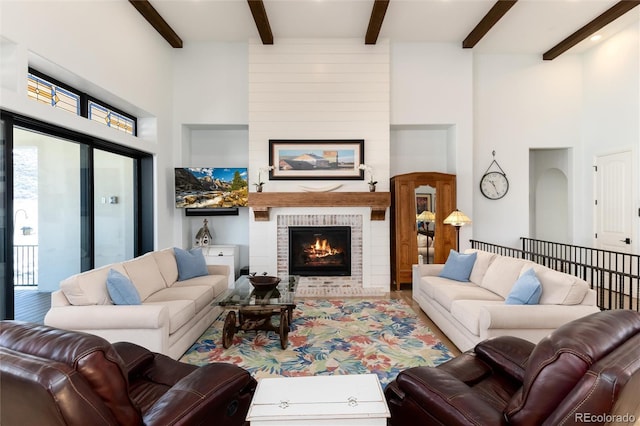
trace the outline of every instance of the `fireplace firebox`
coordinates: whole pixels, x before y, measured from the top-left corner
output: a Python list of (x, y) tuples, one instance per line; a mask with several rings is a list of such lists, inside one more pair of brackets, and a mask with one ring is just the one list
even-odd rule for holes
[(291, 226), (289, 230), (289, 274), (305, 276), (351, 276), (351, 227), (347, 226)]

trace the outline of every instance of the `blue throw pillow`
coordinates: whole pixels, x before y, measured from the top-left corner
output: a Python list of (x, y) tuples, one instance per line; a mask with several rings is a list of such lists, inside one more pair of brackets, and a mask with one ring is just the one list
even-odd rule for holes
[(114, 304), (119, 305), (140, 305), (141, 303), (140, 296), (132, 282), (126, 276), (114, 269), (110, 269), (107, 278), (107, 290)]
[(542, 289), (541, 284), (532, 267), (521, 275), (514, 285), (506, 299), (504, 304), (519, 305), (533, 305), (538, 304), (541, 296)]
[(205, 259), (201, 248), (195, 248), (189, 251), (184, 250), (176, 247), (174, 250), (178, 269), (179, 281), (181, 281), (196, 277), (208, 275), (208, 271)]
[(441, 277), (464, 282), (468, 282), (471, 273), (477, 257), (477, 252), (469, 254), (461, 254), (456, 251), (451, 249), (447, 260), (439, 276)]

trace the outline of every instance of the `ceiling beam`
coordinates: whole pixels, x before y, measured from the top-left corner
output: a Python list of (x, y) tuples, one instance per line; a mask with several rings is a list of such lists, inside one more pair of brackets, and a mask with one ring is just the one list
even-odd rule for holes
[(376, 44), (383, 22), (389, 2), (389, 0), (375, 0), (374, 3), (371, 14), (370, 19), (365, 37), (365, 44), (370, 45)]
[(273, 36), (264, 4), (262, 0), (247, 0), (258, 31), (263, 44), (266, 45), (272, 45), (274, 42)]
[(183, 44), (182, 40), (149, 2), (148, 0), (128, 0), (138, 11), (173, 48), (182, 48)]
[(543, 54), (543, 60), (552, 60), (604, 27), (640, 4), (640, 1), (634, 0), (623, 0), (620, 1), (603, 13)]
[(495, 4), (464, 40), (462, 44), (462, 48), (473, 48), (489, 31), (515, 4), (518, 0), (498, 0)]

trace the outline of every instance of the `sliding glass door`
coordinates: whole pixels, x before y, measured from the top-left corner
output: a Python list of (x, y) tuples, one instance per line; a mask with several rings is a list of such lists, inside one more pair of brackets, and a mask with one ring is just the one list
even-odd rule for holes
[(3, 114), (0, 131), (3, 150), (0, 190), (3, 246), (0, 256), (3, 263), (2, 318), (41, 322), (49, 307), (50, 293), (58, 289), (61, 281), (74, 274), (115, 262), (127, 260), (153, 249), (153, 161), (150, 155), (30, 120)]
[(135, 209), (134, 184), (135, 163), (133, 159), (120, 155), (96, 149), (94, 153), (94, 207), (95, 229), (95, 268), (134, 257), (135, 228), (134, 213)]

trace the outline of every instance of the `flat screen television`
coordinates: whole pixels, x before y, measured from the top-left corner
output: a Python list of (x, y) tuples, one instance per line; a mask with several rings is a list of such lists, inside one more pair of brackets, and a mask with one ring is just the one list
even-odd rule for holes
[(204, 209), (246, 207), (248, 202), (248, 191), (247, 168), (222, 168), (200, 167), (175, 168), (175, 204), (177, 208), (198, 209)]

